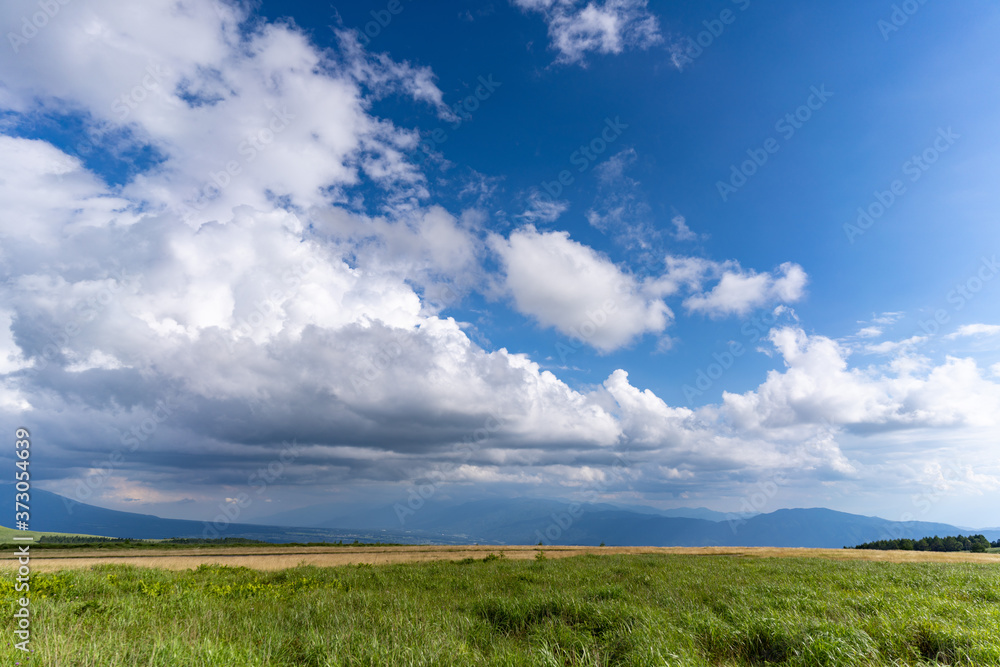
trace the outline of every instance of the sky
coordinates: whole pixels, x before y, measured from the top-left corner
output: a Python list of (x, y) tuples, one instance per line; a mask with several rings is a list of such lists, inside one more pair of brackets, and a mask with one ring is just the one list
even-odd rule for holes
[(620, 0), (276, 2), (13, 0), (0, 6), (0, 291), (0, 425), (31, 430), (33, 484), (92, 505), (178, 518), (208, 519), (224, 508), (244, 522), (317, 503), (421, 504), (492, 497), (540, 497), (739, 512), (818, 506), (898, 520), (944, 521), (970, 527), (1000, 526), (1000, 263), (1000, 122), (1000, 7), (988, 1), (836, 3)]

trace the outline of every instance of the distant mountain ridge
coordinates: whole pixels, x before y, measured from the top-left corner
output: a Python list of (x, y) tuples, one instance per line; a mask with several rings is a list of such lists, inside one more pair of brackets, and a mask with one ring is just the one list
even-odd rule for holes
[[(405, 505), (405, 502), (379, 505), (358, 504), (344, 505), (325, 503), (273, 514), (260, 519), (277, 525), (292, 523), (303, 526), (322, 527), (399, 529), (402, 525), (397, 514), (396, 505)], [(758, 513), (734, 515), (703, 508), (680, 508), (664, 510), (647, 506), (618, 504), (597, 503), (587, 505), (589, 511), (626, 511), (638, 514), (678, 518), (694, 518), (717, 522), (728, 521), (736, 517), (747, 519)], [(518, 498), (471, 501), (477, 512), (489, 514), (497, 512), (509, 514), (525, 511), (521, 506), (531, 507), (536, 515), (541, 508), (548, 512), (557, 512), (569, 505), (565, 500), (546, 498)], [(420, 510), (420, 517), (415, 522), (424, 526), (444, 519), (444, 515), (458, 506), (471, 503), (453, 503), (428, 500)]]
[[(30, 492), (31, 521), (30, 526), (33, 531), (85, 534), (112, 537), (143, 539), (162, 539), (174, 537), (241, 537), (276, 542), (362, 541), (368, 542), (426, 543), (431, 541), (451, 543), (446, 536), (430, 536), (403, 531), (355, 530), (339, 531), (310, 527), (271, 526), (245, 523), (213, 524), (201, 521), (162, 518), (157, 516), (108, 509), (78, 502), (44, 490), (33, 488)], [(0, 525), (13, 528), (13, 511), (0, 520)]]
[[(1000, 529), (966, 530), (948, 524), (925, 522), (903, 523), (820, 508), (779, 510), (766, 514), (738, 517), (701, 509), (683, 511), (709, 516), (721, 515), (725, 520), (666, 515), (650, 507), (638, 511), (607, 504), (574, 504), (552, 499), (517, 498), (480, 500), (456, 504), (427, 502), (419, 509), (399, 517), (390, 505), (330, 517), (318, 525), (295, 527), (294, 511), (268, 517), (276, 525), (232, 524), (217, 527), (219, 537), (245, 537), (276, 542), (345, 541), (417, 543), (562, 544), (625, 546), (751, 546), (840, 548), (877, 540), (982, 533), (992, 541), (1000, 538)], [(71, 501), (53, 493), (35, 489), (31, 491), (32, 530), (150, 539), (212, 535), (207, 522), (171, 519), (108, 509)], [(302, 523), (321, 519), (322, 505), (305, 510)], [(11, 527), (12, 515), (0, 521), (0, 525)]]

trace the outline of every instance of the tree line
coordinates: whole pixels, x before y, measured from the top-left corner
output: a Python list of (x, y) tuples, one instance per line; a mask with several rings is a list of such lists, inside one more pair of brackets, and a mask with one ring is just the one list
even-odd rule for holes
[(917, 540), (907, 538), (890, 540), (879, 540), (858, 545), (852, 548), (859, 549), (954, 552), (963, 551), (984, 553), (991, 547), (1000, 548), (1000, 539), (992, 543), (982, 534), (967, 536), (927, 537)]

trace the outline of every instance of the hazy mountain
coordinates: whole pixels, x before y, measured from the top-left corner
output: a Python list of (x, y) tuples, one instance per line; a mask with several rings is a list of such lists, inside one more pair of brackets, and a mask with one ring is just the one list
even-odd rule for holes
[(665, 517), (682, 518), (690, 518), (703, 519), (718, 522), (727, 521), (740, 518), (746, 519), (758, 515), (759, 513), (750, 513), (737, 515), (730, 513), (725, 513), (716, 511), (701, 507), (702, 508), (678, 508), (666, 510), (656, 510), (655, 513)]
[[(397, 514), (396, 506), (406, 506), (406, 500), (402, 498), (397, 502), (378, 505), (367, 503), (340, 504), (324, 503), (272, 514), (258, 519), (262, 523), (316, 527), (398, 529), (404, 526), (428, 526), (456, 520), (460, 517), (475, 517), (477, 512), (489, 517), (498, 514), (501, 518), (510, 519), (525, 511), (536, 516), (565, 510), (568, 504), (565, 500), (546, 498), (529, 498), (455, 501), (430, 498), (412, 515), (402, 511), (403, 524)], [(638, 514), (677, 518), (693, 518), (719, 522), (731, 520), (734, 515), (703, 508), (679, 508), (664, 510), (648, 506), (616, 504), (586, 504), (587, 511), (626, 511)], [(758, 514), (739, 515), (745, 519)]]
[[(823, 509), (795, 509), (742, 517), (714, 512), (705, 509), (660, 511), (653, 508), (626, 509), (608, 504), (583, 504), (574, 506), (559, 500), (518, 498), (481, 500), (457, 504), (429, 501), (417, 509), (397, 514), (391, 505), (350, 515), (338, 515), (318, 524), (324, 528), (341, 529), (365, 526), (389, 530), (405, 529), (481, 542), (523, 543), (588, 544), (671, 546), (744, 546), (841, 547), (879, 539), (955, 534), (971, 532), (947, 524), (926, 522), (903, 523)], [(1000, 538), (1000, 531), (986, 531), (991, 540)], [(680, 515), (691, 513), (696, 517)]]
[[(740, 520), (716, 522), (699, 519), (654, 516), (622, 511), (588, 511), (571, 522), (566, 522), (566, 513), (513, 522), (493, 531), (493, 536), (507, 543), (536, 543), (540, 540), (557, 544), (591, 544), (669, 546), (755, 546), (840, 548), (874, 540), (904, 537), (917, 538), (935, 535), (970, 534), (951, 525), (925, 522), (902, 523), (822, 509), (787, 509)], [(990, 540), (998, 539), (1000, 532), (985, 533)]]
[[(52, 532), (79, 533), (112, 537), (127, 537), (141, 539), (154, 539), (174, 537), (204, 537), (207, 523), (199, 521), (167, 519), (150, 515), (112, 510), (69, 500), (60, 495), (33, 488), (30, 492), (31, 517), (30, 526), (32, 530)], [(419, 534), (413, 531), (399, 531), (395, 532), (374, 530), (337, 531), (320, 528), (276, 526), (233, 523), (208, 536), (241, 537), (277, 542), (342, 541), (383, 541), (409, 543), (425, 543), (431, 541), (453, 543), (445, 536)], [(13, 513), (0, 519), (0, 525), (13, 528)]]
[[(572, 504), (552, 499), (520, 498), (516, 499), (488, 499), (456, 504), (428, 501), (420, 508), (398, 516), (393, 506), (352, 508), (319, 506), (303, 510), (299, 521), (293, 511), (269, 517), (269, 521), (280, 525), (230, 524), (219, 536), (246, 537), (277, 542), (339, 541), (385, 541), (407, 543), (435, 543), (537, 544), (540, 540), (548, 544), (675, 546), (713, 546), (840, 547), (881, 539), (982, 533), (990, 540), (1000, 539), (1000, 530), (971, 530), (940, 523), (918, 522), (902, 523), (823, 509), (785, 509), (741, 519), (724, 514), (725, 520), (671, 516), (649, 507), (629, 509), (607, 504)], [(70, 501), (58, 495), (37, 489), (31, 491), (31, 526), (33, 530), (141, 538), (198, 537), (205, 535), (205, 522), (178, 520), (107, 509)], [(702, 508), (688, 511), (712, 518), (721, 514)], [(12, 527), (10, 515), (0, 525)], [(296, 528), (307, 521), (317, 525)]]

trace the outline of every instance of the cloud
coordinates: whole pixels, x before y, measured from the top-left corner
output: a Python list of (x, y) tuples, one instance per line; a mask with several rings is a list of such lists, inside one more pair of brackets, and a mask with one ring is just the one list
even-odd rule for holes
[(770, 331), (769, 339), (785, 361), (786, 372), (771, 371), (763, 384), (754, 391), (743, 394), (724, 393), (722, 409), (735, 425), (750, 432), (761, 430), (773, 431), (798, 425), (828, 423), (863, 431), (873, 429), (910, 429), (923, 427), (996, 425), (1000, 409), (1000, 385), (983, 378), (974, 360), (949, 357), (940, 365), (891, 364), (886, 367), (848, 368), (849, 349), (824, 336), (809, 336), (801, 329), (786, 327)]
[(956, 331), (945, 336), (946, 339), (955, 339), (960, 337), (983, 336), (993, 336), (1000, 335), (1000, 325), (990, 325), (980, 323), (961, 325)]
[(528, 207), (517, 217), (528, 224), (533, 224), (537, 222), (544, 223), (550, 223), (556, 220), (568, 209), (569, 205), (568, 201), (559, 200), (555, 200), (542, 194), (536, 190), (531, 192), (529, 195)]
[(567, 232), (539, 232), (530, 226), (511, 234), (508, 239), (493, 237), (492, 246), (504, 264), (506, 287), (519, 311), (534, 318), (543, 326), (555, 328), (566, 335), (580, 338), (597, 349), (606, 352), (625, 346), (644, 333), (663, 331), (672, 319), (672, 312), (650, 286), (623, 272), (609, 260), (588, 247), (570, 239)]
[(878, 337), (882, 335), (884, 331), (881, 327), (877, 326), (869, 326), (861, 329), (854, 335), (861, 338), (874, 338)]
[(600, 184), (604, 186), (615, 186), (620, 185), (626, 178), (625, 171), (637, 161), (637, 154), (634, 148), (628, 148), (619, 152), (600, 163), (594, 168), (594, 172), (597, 177)]
[(698, 239), (698, 235), (691, 231), (687, 225), (684, 216), (676, 215), (670, 220), (675, 227), (674, 238), (680, 241), (690, 241)]
[[(229, 5), (155, 0), (129, 6), (98, 0), (68, 4), (20, 53), (0, 52), (4, 133), (0, 135), (0, 301), (0, 423), (9, 432), (26, 422), (46, 436), (37, 453), (40, 485), (71, 495), (83, 488), (91, 501), (168, 506), (181, 500), (237, 497), (254, 471), (275, 461), (285, 441), (302, 448), (273, 490), (324, 494), (334, 487), (391, 489), (450, 464), (454, 484), (573, 488), (604, 478), (612, 494), (732, 493), (756, 474), (783, 470), (812, 486), (817, 481), (882, 478), (869, 450), (891, 450), (917, 468), (890, 478), (903, 488), (967, 442), (985, 442), (979, 461), (993, 461), (1000, 386), (970, 359), (950, 357), (936, 365), (902, 347), (886, 348), (883, 365), (851, 366), (848, 347), (797, 328), (776, 328), (768, 338), (784, 362), (753, 389), (695, 408), (675, 407), (616, 368), (600, 386), (572, 387), (526, 355), (478, 344), (468, 324), (444, 315), (467, 292), (488, 292), (494, 260), (500, 260), (502, 284), (520, 313), (606, 353), (652, 333), (669, 347), (670, 296), (707, 315), (743, 314), (758, 306), (802, 299), (806, 272), (795, 263), (761, 274), (730, 262), (662, 253), (649, 277), (637, 276), (563, 232), (523, 227), (504, 238), (487, 230), (481, 210), (451, 211), (428, 202), (427, 177), (408, 159), (418, 135), (374, 114), (375, 99), (402, 95), (437, 119), (448, 115), (429, 70), (368, 53), (344, 36), (328, 51), (317, 49), (295, 26), (258, 20)], [(547, 13), (561, 59), (593, 53), (633, 45), (626, 19), (560, 42), (556, 35), (573, 16), (592, 26), (601, 12), (647, 17), (645, 3), (580, 4), (552, 1), (520, 4)], [(116, 181), (88, 161), (41, 139), (17, 136), (19, 129), (43, 117), (84, 129), (79, 136), (110, 156), (122, 146), (147, 148), (158, 157)], [(624, 184), (633, 154), (626, 152), (595, 171), (605, 188)], [(607, 480), (603, 469), (625, 448), (632, 462), (623, 480)], [(0, 6), (0, 20), (16, 26), (31, 2)], [(968, 484), (986, 485), (993, 475), (986, 462)], [(559, 203), (536, 219), (560, 215)], [(595, 205), (602, 220), (615, 207)], [(124, 456), (108, 469), (112, 451)]]
[(877, 338), (883, 335), (887, 327), (890, 327), (903, 316), (903, 312), (885, 312), (880, 315), (873, 317), (870, 323), (862, 321), (857, 322), (860, 324), (867, 324), (853, 335), (857, 338)]
[[(4, 423), (13, 423), (22, 409), (53, 440), (43, 457), (49, 479), (80, 480), (116, 447), (126, 456), (103, 488), (109, 499), (135, 498), (136, 484), (160, 489), (237, 487), (275, 457), (280, 442), (297, 440), (306, 451), (282, 481), (286, 485), (407, 479), (416, 459), (442, 457), (489, 425), (489, 441), (469, 464), (480, 467), (521, 450), (606, 449), (621, 437), (615, 418), (523, 355), (484, 350), (425, 296), (436, 287), (476, 288), (483, 233), (476, 217), (424, 205), (423, 176), (405, 159), (416, 135), (370, 114), (371, 100), (394, 93), (412, 97), (441, 114), (430, 72), (369, 55), (348, 40), (330, 53), (317, 51), (293, 26), (252, 22), (233, 7), (163, 0), (124, 12), (112, 3), (70, 4), (17, 58), (1, 55), (8, 118), (51, 112), (83, 119), (90, 132), (116, 126), (163, 156), (119, 187), (108, 185), (82, 161), (43, 141), (0, 135), (0, 200), (8, 214), (0, 225), (4, 272), (0, 321), (0, 414)], [(364, 215), (346, 206), (350, 189), (363, 182), (383, 191), (384, 215)], [(4, 6), (2, 18), (19, 18), (21, 9)]]
[(754, 309), (769, 303), (794, 303), (803, 297), (808, 278), (801, 266), (790, 262), (785, 262), (773, 273), (757, 273), (753, 271), (741, 271), (738, 266), (725, 269), (719, 281), (709, 293), (691, 296), (683, 302), (685, 306), (691, 312), (700, 312), (716, 317), (731, 315), (744, 315)]
[(435, 83), (435, 76), (430, 67), (415, 67), (406, 62), (394, 61), (387, 53), (371, 54), (365, 51), (356, 33), (351, 31), (336, 31), (345, 68), (354, 80), (362, 84), (371, 91), (373, 98), (377, 99), (393, 93), (403, 93), (418, 101), (422, 101), (436, 109), (439, 118), (446, 121), (455, 121), (460, 118), (444, 102), (442, 93)]
[(864, 347), (865, 352), (872, 354), (894, 354), (906, 350), (911, 350), (922, 343), (929, 339), (927, 336), (914, 335), (907, 339), (896, 341), (886, 341), (876, 344), (869, 344)]
[[(532, 225), (511, 233), (508, 239), (491, 236), (491, 246), (501, 259), (505, 272), (504, 285), (520, 312), (604, 352), (625, 346), (644, 333), (662, 333), (675, 316), (663, 298), (686, 292), (691, 294), (683, 302), (689, 311), (707, 313), (715, 317), (735, 314), (742, 315), (757, 307), (776, 302), (789, 303), (802, 298), (806, 275), (799, 265), (784, 263), (774, 274), (743, 271), (735, 261), (719, 262), (701, 258), (668, 255), (665, 259), (666, 272), (641, 279), (623, 271), (608, 259), (591, 248), (570, 239), (567, 232), (538, 232)], [(716, 285), (706, 292), (704, 286), (717, 278)]]
[(30, 366), (24, 358), (21, 350), (14, 340), (11, 330), (12, 321), (12, 314), (8, 311), (0, 311), (0, 374), (6, 375)]
[(671, 62), (678, 71), (683, 71), (685, 67), (694, 60), (688, 54), (691, 45), (684, 41), (672, 41), (667, 47)]
[(900, 319), (904, 314), (902, 311), (891, 311), (889, 312), (885, 312), (872, 319), (873, 323), (878, 324), (889, 325), (894, 323)]
[(618, 369), (605, 381), (604, 388), (615, 401), (615, 412), (620, 420), (636, 462), (655, 462), (655, 466), (638, 465), (656, 479), (663, 475), (662, 465), (672, 470), (665, 482), (675, 484), (678, 479), (692, 478), (687, 474), (697, 470), (698, 481), (691, 480), (692, 486), (706, 484), (710, 486), (733, 475), (761, 469), (789, 469), (808, 470), (838, 477), (856, 472), (834, 442), (826, 441), (822, 448), (814, 445), (824, 432), (816, 429), (803, 429), (795, 433), (775, 431), (757, 434), (745, 434), (732, 428), (728, 414), (711, 408), (697, 410), (671, 407), (649, 390), (640, 390), (630, 384), (626, 372)]
[[(89, 227), (99, 227), (112, 223), (127, 225), (136, 219), (128, 209), (130, 202), (109, 192), (97, 177), (83, 169), (79, 159), (67, 155), (46, 142), (0, 135), (0, 149), (6, 161), (0, 165), (0, 189), (7, 214), (0, 221), (0, 232), (12, 243), (57, 244), (66, 233), (82, 232)], [(12, 247), (5, 254), (9, 261), (18, 262)]]
[[(429, 70), (363, 52), (349, 33), (340, 33), (340, 49), (325, 54), (314, 48), (303, 33), (285, 25), (251, 22), (239, 7), (215, 3), (159, 1), (137, 11), (124, 12), (112, 2), (70, 3), (17, 55), (6, 49), (0, 56), (8, 106), (19, 113), (47, 113), (80, 119), (101, 148), (110, 136), (126, 136), (134, 146), (152, 146), (165, 160), (158, 168), (145, 171), (126, 185), (119, 195), (147, 209), (183, 215), (190, 225), (229, 218), (235, 206), (249, 205), (266, 211), (277, 198), (302, 209), (344, 200), (346, 191), (366, 178), (392, 194), (388, 206), (411, 206), (426, 193), (423, 175), (404, 158), (419, 138), (367, 113), (372, 99), (391, 94), (405, 94), (448, 116)], [(23, 10), (9, 2), (0, 11), (4, 24), (17, 23)]]
[[(142, 427), (143, 442), (120, 471), (131, 483), (107, 485), (107, 493), (156, 480), (178, 484), (188, 467), (218, 463), (227, 473), (198, 473), (191, 482), (237, 483), (242, 470), (268, 463), (278, 442), (294, 439), (310, 448), (285, 481), (290, 484), (336, 479), (401, 479), (413, 468), (406, 460), (453, 447), (491, 423), (490, 446), (504, 451), (525, 448), (606, 448), (617, 441), (620, 429), (609, 414), (522, 355), (486, 351), (473, 344), (457, 322), (428, 314), (409, 282), (431, 272), (460, 273), (476, 262), (468, 230), (440, 208), (407, 223), (340, 212), (317, 218), (317, 233), (310, 233), (295, 214), (279, 210), (264, 213), (244, 208), (224, 224), (208, 223), (196, 229), (148, 215), (128, 225), (85, 226), (59, 247), (25, 242), (20, 248), (36, 259), (46, 252), (60, 259), (13, 278), (2, 294), (15, 316), (7, 317), (8, 375), (26, 400), (32, 423), (53, 435), (48, 474), (74, 479), (92, 468), (93, 450), (124, 448), (133, 429)], [(120, 284), (99, 259), (113, 256), (131, 281)], [(172, 396), (177, 404), (162, 422), (156, 418), (157, 402)], [(60, 208), (35, 211), (44, 217), (63, 216)], [(493, 455), (485, 449), (474, 463), (481, 465)]]
[(653, 222), (652, 210), (642, 193), (640, 182), (625, 173), (637, 161), (637, 153), (632, 148), (621, 151), (608, 159), (595, 168), (599, 188), (593, 207), (586, 212), (586, 217), (590, 225), (602, 232), (633, 255), (635, 264), (648, 266), (659, 262), (663, 255), (663, 242), (662, 235)]
[(627, 173), (637, 160), (637, 152), (630, 148), (617, 153), (595, 168), (598, 184), (598, 191), (592, 206), (585, 214), (590, 225), (607, 236), (624, 251), (631, 266), (641, 273), (655, 273), (661, 270), (670, 240), (657, 220), (639, 181)]
[(664, 294), (673, 294), (683, 289), (695, 292), (702, 292), (703, 284), (712, 277), (720, 274), (731, 263), (720, 263), (703, 258), (668, 255), (665, 259), (667, 271), (658, 281), (659, 286)]
[(647, 0), (608, 0), (600, 1), (562, 0), (512, 0), (514, 5), (527, 12), (541, 13), (545, 16), (552, 48), (558, 52), (557, 62), (568, 64), (582, 63), (589, 52), (605, 54), (620, 54), (627, 48), (646, 49), (662, 41), (657, 18), (648, 11)]
[(472, 215), (456, 218), (440, 206), (432, 206), (395, 219), (379, 216), (374, 218), (335, 207), (314, 212), (314, 228), (349, 249), (359, 265), (408, 280), (410, 284), (420, 287), (425, 296), (436, 295), (438, 301), (444, 300), (455, 306), (460, 294), (478, 286), (483, 279), (479, 263), (481, 251), (480, 230), (477, 217)]

